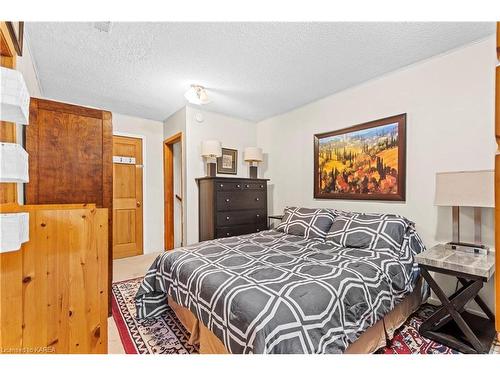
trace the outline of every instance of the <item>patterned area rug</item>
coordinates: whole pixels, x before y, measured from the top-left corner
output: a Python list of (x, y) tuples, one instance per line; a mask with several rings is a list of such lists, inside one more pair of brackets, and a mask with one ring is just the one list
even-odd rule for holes
[[(137, 322), (135, 310), (134, 297), (143, 278), (129, 280), (113, 283), (112, 313), (115, 320), (126, 354), (198, 354), (198, 347), (188, 343), (189, 334), (170, 308), (164, 316), (158, 318), (144, 319)], [(448, 347), (423, 337), (417, 331), (425, 318), (432, 314), (435, 308), (430, 305), (425, 304), (398, 329), (387, 347), (378, 350), (376, 354), (458, 354), (460, 353)], [(500, 344), (497, 342), (491, 349), (492, 353), (499, 353)]]
[(420, 309), (411, 316), (395, 333), (393, 338), (387, 347), (378, 350), (376, 354), (459, 354), (461, 353), (448, 347), (426, 338), (420, 335), (418, 331), (423, 321), (435, 311), (435, 307), (425, 304), (420, 307)]
[(112, 314), (117, 326), (118, 330), (126, 354), (193, 354), (198, 353), (198, 348), (188, 343), (189, 334), (177, 318), (171, 309), (162, 317), (149, 319), (137, 320), (134, 301), (134, 297), (139, 287), (142, 277), (140, 278), (113, 283), (112, 288)]

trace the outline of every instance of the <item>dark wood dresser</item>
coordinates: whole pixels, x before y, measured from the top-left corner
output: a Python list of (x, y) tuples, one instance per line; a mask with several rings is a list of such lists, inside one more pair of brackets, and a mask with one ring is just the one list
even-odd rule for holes
[(214, 177), (204, 177), (196, 179), (199, 189), (199, 240), (203, 241), (252, 233), (267, 229), (267, 179), (234, 178)]

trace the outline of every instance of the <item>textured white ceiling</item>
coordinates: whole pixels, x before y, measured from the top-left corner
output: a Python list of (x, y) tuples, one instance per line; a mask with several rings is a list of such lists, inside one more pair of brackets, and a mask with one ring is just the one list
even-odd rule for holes
[(118, 23), (112, 23), (110, 33), (99, 32), (91, 23), (27, 23), (26, 28), (44, 95), (57, 100), (72, 102), (145, 118), (163, 120), (185, 105), (184, 93), (192, 83), (204, 85), (213, 101), (206, 109), (251, 120), (259, 120), (281, 113), (415, 62), (485, 37), (495, 32), (495, 23)]

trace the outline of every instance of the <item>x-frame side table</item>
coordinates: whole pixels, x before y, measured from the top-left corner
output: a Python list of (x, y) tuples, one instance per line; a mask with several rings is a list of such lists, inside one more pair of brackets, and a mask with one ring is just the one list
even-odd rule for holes
[[(441, 343), (464, 353), (487, 353), (495, 336), (494, 322), (495, 318), (492, 312), (478, 294), (484, 285), (494, 273), (494, 254), (481, 255), (446, 249), (443, 245), (438, 245), (416, 256), (416, 260), (420, 267), (422, 275), (441, 302), (441, 307), (428, 318), (421, 326), (419, 331), (423, 336)], [(461, 285), (459, 289), (448, 297), (429, 272), (445, 274), (455, 276)], [(465, 311), (465, 305), (473, 299), (488, 318), (485, 318)]]

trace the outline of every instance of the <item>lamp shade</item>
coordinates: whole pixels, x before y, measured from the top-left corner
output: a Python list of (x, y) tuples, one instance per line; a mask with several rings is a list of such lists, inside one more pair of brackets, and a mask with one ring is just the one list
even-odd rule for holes
[(215, 140), (206, 140), (202, 142), (201, 149), (201, 156), (206, 157), (212, 157), (210, 158), (218, 157), (222, 156), (222, 151), (221, 144), (219, 141)]
[(263, 161), (263, 156), (262, 149), (257, 147), (246, 147), (244, 150), (244, 160), (248, 162), (259, 162)]
[(18, 71), (11, 69), (0, 67), (0, 120), (3, 121), (12, 122), (25, 125), (28, 124), (29, 118), (29, 110), (30, 96), (28, 91), (22, 74)]
[(495, 207), (494, 190), (494, 171), (490, 170), (484, 170), (480, 171), (472, 171), (452, 172), (436, 173), (436, 180), (435, 205), (440, 206), (478, 207)]

